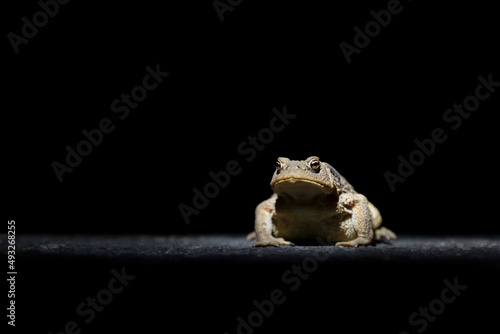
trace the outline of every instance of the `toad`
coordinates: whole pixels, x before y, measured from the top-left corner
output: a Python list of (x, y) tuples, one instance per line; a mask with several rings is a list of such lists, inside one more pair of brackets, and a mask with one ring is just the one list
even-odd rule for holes
[(361, 245), (369, 245), (375, 240), (396, 238), (395, 234), (387, 228), (381, 226), (382, 218), (378, 209), (363, 195), (355, 191), (352, 185), (329, 164), (321, 161), (317, 156), (312, 156), (304, 160), (292, 160), (282, 157), (278, 158), (276, 162), (275, 171), (270, 184), (274, 194), (268, 199), (262, 202), (257, 206), (255, 214), (255, 232), (251, 234), (256, 240), (254, 247), (289, 245), (295, 240), (321, 238), (333, 243), (337, 246), (357, 247)]

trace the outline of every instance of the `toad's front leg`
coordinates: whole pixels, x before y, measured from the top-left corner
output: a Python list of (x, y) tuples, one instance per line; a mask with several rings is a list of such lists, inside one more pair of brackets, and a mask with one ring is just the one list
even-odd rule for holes
[(373, 237), (373, 233), (372, 218), (366, 197), (360, 194), (345, 193), (340, 195), (339, 202), (346, 208), (352, 210), (353, 219), (355, 219), (357, 223), (357, 238), (349, 241), (337, 242), (335, 246), (342, 246), (357, 247), (360, 245), (368, 245), (372, 243)]
[(289, 245), (293, 243), (287, 241), (282, 238), (275, 238), (272, 234), (272, 216), (275, 211), (274, 207), (276, 200), (276, 195), (273, 195), (272, 197), (265, 201), (259, 204), (256, 209), (255, 216), (255, 227), (256, 241), (253, 246), (256, 247), (260, 247), (273, 246), (278, 247), (281, 245)]

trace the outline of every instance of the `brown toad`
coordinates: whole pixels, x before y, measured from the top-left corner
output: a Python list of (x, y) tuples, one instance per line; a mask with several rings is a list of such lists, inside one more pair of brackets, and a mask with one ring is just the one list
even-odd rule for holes
[(351, 185), (330, 164), (320, 161), (317, 156), (312, 156), (303, 161), (298, 161), (280, 157), (276, 163), (276, 170), (271, 181), (271, 187), (274, 193), (269, 199), (259, 204), (256, 209), (255, 226), (255, 246), (275, 246), (291, 244), (293, 240), (322, 238), (332, 242), (336, 242), (335, 246), (347, 246), (354, 247), (371, 244), (373, 240), (397, 238), (395, 234), (385, 227), (381, 227), (382, 219), (378, 210), (364, 195), (357, 193)]

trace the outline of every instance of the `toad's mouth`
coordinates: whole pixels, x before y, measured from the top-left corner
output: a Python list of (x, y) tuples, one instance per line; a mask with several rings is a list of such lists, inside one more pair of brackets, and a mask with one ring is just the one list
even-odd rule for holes
[(329, 194), (334, 190), (329, 186), (319, 182), (307, 179), (301, 178), (295, 178), (291, 177), (279, 180), (270, 185), (274, 192), (278, 194), (287, 194), (297, 196), (309, 196), (317, 194)]
[(293, 184), (293, 183), (300, 182), (305, 182), (313, 184), (320, 187), (325, 187), (325, 185), (318, 182), (306, 179), (300, 178), (301, 179), (297, 178), (289, 177), (291, 178), (282, 179), (275, 182), (272, 186), (275, 185), (285, 182)]

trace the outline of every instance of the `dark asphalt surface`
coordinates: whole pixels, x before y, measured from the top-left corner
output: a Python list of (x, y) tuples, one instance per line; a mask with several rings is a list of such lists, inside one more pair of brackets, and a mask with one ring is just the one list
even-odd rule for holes
[(149, 261), (153, 262), (164, 261), (168, 262), (191, 261), (217, 262), (222, 261), (236, 261), (246, 263), (282, 262), (286, 263), (299, 261), (320, 251), (325, 254), (326, 261), (336, 262), (355, 261), (409, 261), (416, 262), (429, 261), (489, 263), (493, 265), (500, 265), (500, 236), (445, 236), (412, 236), (404, 235), (395, 240), (378, 243), (372, 246), (355, 248), (303, 244), (294, 246), (256, 248), (252, 247), (252, 241), (247, 241), (244, 235), (214, 235), (168, 236), (134, 235), (124, 236), (82, 235), (61, 236), (57, 235), (20, 235), (17, 239), (19, 256), (30, 258), (49, 258), (112, 259)]
[[(467, 326), (476, 332), (487, 332), (497, 324), (500, 294), (500, 236), (417, 236), (401, 235), (397, 240), (356, 249), (327, 246), (300, 245), (277, 248), (253, 248), (243, 235), (139, 236), (70, 235), (17, 235), (16, 254), (16, 294), (18, 330), (25, 332), (61, 333), (69, 321), (74, 321), (81, 333), (137, 332), (236, 333), (334, 333), (338, 332), (361, 333), (373, 332), (394, 333), (461, 333)], [(110, 294), (105, 291), (120, 285), (114, 280), (120, 273), (128, 278), (127, 284), (119, 293)], [(277, 292), (283, 304), (266, 304)], [(97, 302), (95, 317), (91, 318), (90, 304), (93, 300)], [(419, 313), (431, 308), (436, 312), (427, 318)], [(454, 298), (449, 286), (460, 285)], [(260, 319), (256, 311), (271, 314)], [(260, 303), (264, 303), (268, 309), (259, 311)], [(445, 298), (452, 303), (442, 303), (443, 290)], [(240, 325), (254, 321), (255, 326)]]

